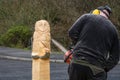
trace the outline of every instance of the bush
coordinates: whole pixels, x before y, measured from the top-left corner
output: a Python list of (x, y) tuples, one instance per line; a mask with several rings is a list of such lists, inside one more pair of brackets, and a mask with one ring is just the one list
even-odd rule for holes
[(10, 28), (7, 32), (0, 36), (2, 37), (0, 39), (1, 45), (11, 47), (15, 47), (24, 48), (28, 47), (29, 41), (32, 35), (32, 33), (29, 27), (25, 26), (14, 26)]

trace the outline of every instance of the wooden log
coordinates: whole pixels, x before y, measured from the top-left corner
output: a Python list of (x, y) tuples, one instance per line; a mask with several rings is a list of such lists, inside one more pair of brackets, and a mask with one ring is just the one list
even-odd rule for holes
[(50, 27), (49, 23), (45, 20), (39, 20), (41, 21), (37, 21), (35, 25), (35, 30), (33, 35), (33, 39), (32, 54), (32, 80), (50, 80), (50, 58), (49, 60), (50, 52), (50, 44), (51, 40), (50, 33)]

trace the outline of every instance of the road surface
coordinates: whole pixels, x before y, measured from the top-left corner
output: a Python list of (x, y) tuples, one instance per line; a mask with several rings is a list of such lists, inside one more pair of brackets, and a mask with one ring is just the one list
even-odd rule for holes
[[(31, 76), (32, 72), (31, 73), (32, 69), (32, 61), (30, 60), (23, 60), (11, 59), (10, 57), (10, 59), (6, 57), (7, 58), (3, 57), (4, 58), (0, 57), (0, 80), (32, 80), (32, 74)], [(64, 63), (60, 62), (61, 63), (55, 62), (50, 62), (50, 69), (51, 73), (50, 71), (51, 80), (68, 80), (67, 67), (68, 65)], [(19, 57), (23, 57), (29, 59), (27, 58), (31, 59), (30, 53), (31, 55), (30, 51), (26, 51), (18, 49), (10, 48), (0, 47), (0, 55), (4, 56)], [(108, 80), (120, 80), (120, 64), (118, 65), (112, 70), (108, 73)], [(63, 58), (63, 54), (55, 54), (53, 55), (52, 53), (51, 59), (61, 59)]]

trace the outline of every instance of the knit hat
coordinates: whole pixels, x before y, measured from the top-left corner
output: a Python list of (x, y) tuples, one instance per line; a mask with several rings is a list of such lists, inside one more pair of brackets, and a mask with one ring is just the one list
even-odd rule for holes
[(103, 6), (101, 6), (97, 8), (99, 10), (104, 11), (102, 10), (107, 10), (110, 15), (112, 12), (111, 8), (107, 5)]

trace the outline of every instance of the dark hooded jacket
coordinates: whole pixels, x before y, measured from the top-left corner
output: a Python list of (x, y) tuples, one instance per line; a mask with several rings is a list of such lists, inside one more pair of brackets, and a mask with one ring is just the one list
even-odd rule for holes
[(100, 15), (86, 14), (85, 14), (79, 18), (72, 26), (69, 30), (69, 36), (71, 39), (74, 46), (73, 53), (73, 59), (77, 60), (82, 59), (83, 59), (90, 63), (91, 64), (95, 65), (102, 68), (106, 71), (109, 71), (111, 69), (118, 63), (119, 59), (119, 42), (118, 35), (117, 31), (115, 27), (112, 23), (111, 21), (104, 17)]

